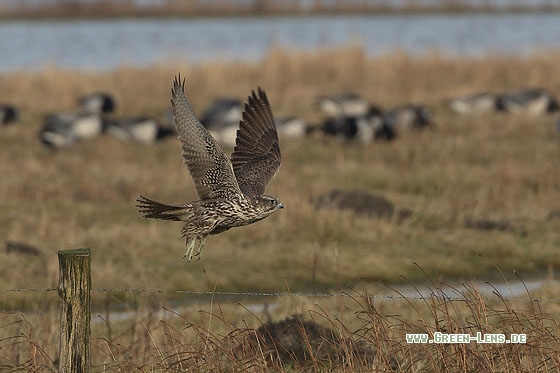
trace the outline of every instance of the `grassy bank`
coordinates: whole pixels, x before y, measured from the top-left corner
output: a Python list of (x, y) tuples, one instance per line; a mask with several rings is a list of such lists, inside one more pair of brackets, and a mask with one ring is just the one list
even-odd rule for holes
[[(553, 129), (556, 116), (534, 117), (496, 114), (459, 118), (442, 105), (444, 98), (480, 91), (505, 92), (527, 86), (544, 87), (560, 98), (559, 54), (554, 52), (521, 58), (450, 59), (434, 54), (415, 59), (399, 53), (368, 60), (360, 47), (304, 53), (276, 50), (259, 63), (158, 66), (142, 69), (125, 67), (106, 73), (85, 73), (51, 68), (36, 73), (18, 72), (0, 76), (0, 99), (22, 107), (21, 123), (0, 129), (0, 237), (4, 240), (23, 241), (41, 248), (41, 257), (0, 253), (0, 288), (56, 288), (58, 277), (57, 250), (91, 246), (94, 288), (220, 291), (288, 291), (358, 289), (351, 297), (316, 298), (286, 297), (269, 302), (274, 308), (254, 310), (224, 301), (204, 299), (178, 311), (161, 311), (163, 306), (173, 309), (170, 297), (94, 293), (94, 309), (104, 320), (94, 325), (94, 363), (99, 369), (154, 371), (196, 369), (223, 371), (234, 370), (289, 369), (257, 349), (250, 358), (240, 358), (235, 347), (263, 321), (278, 320), (297, 312), (333, 329), (345, 339), (337, 344), (350, 352), (358, 339), (378, 346), (386, 358), (376, 363), (381, 367), (395, 366), (387, 356), (397, 359), (397, 370), (485, 370), (532, 371), (557, 367), (558, 332), (556, 303), (533, 304), (483, 300), (474, 288), (459, 303), (440, 297), (426, 300), (370, 301), (362, 295), (387, 292), (377, 281), (393, 283), (408, 280), (416, 284), (437, 277), (441, 280), (496, 279), (515, 270), (528, 275), (554, 271), (559, 264), (560, 220), (546, 217), (560, 207), (559, 140)], [(408, 133), (391, 143), (379, 142), (367, 147), (325, 138), (281, 139), (284, 164), (268, 192), (280, 198), (287, 208), (264, 221), (208, 238), (201, 262), (187, 263), (180, 258), (185, 250), (178, 223), (143, 220), (133, 206), (138, 193), (164, 202), (180, 202), (196, 198), (183, 164), (175, 137), (150, 146), (127, 143), (105, 136), (57, 151), (44, 148), (36, 138), (44, 113), (73, 109), (78, 95), (99, 90), (114, 92), (118, 101), (117, 116), (142, 114), (163, 117), (168, 109), (172, 78), (178, 71), (187, 77), (187, 93), (197, 114), (202, 112), (217, 95), (243, 97), (259, 85), (266, 89), (276, 116), (295, 114), (315, 124), (322, 118), (312, 105), (317, 96), (353, 91), (386, 108), (410, 102), (426, 104), (434, 113), (436, 127), (421, 133)], [(56, 312), (33, 312), (56, 302), (56, 293), (11, 293), (0, 293), (3, 309), (26, 309), (26, 314), (3, 313), (0, 328), (5, 353), (2, 365), (36, 371), (54, 369), (58, 343)], [(412, 209), (413, 215), (403, 222), (358, 217), (349, 212), (315, 209), (310, 199), (332, 189), (362, 189), (388, 197), (398, 208)], [(533, 343), (524, 345), (406, 345), (403, 334), (410, 332), (527, 333)], [(467, 219), (490, 219), (509, 223), (506, 230), (482, 230), (465, 227)], [(122, 324), (107, 311), (119, 306), (139, 316)], [(361, 363), (349, 355), (346, 366), (359, 369)], [(314, 370), (329, 369), (328, 360), (314, 364)], [(554, 288), (541, 297), (559, 298)], [(332, 360), (331, 368), (344, 371), (344, 366)]]
[[(558, 303), (543, 301), (509, 301), (498, 294), (485, 298), (478, 292), (476, 284), (468, 283), (446, 292), (437, 289), (442, 285), (432, 278), (431, 296), (390, 299), (371, 298), (367, 291), (347, 290), (344, 296), (320, 297), (289, 296), (232, 302), (216, 297), (188, 301), (188, 306), (179, 307), (156, 295), (129, 294), (116, 300), (116, 294), (93, 292), (94, 301), (121, 306), (120, 312), (110, 312), (109, 308), (97, 308), (92, 315), (91, 361), (92, 371), (193, 372), (204, 371), (227, 372), (245, 371), (304, 372), (370, 372), (375, 371), (422, 372), (445, 371), (506, 371), (510, 372), (557, 371), (560, 366), (559, 349)], [(58, 344), (58, 318), (55, 310), (38, 303), (36, 312), (0, 314), (0, 366), (6, 371), (48, 372), (57, 370)], [(437, 341), (437, 334), (463, 334), (482, 340), (491, 335), (501, 335), (509, 340), (513, 334), (525, 335), (525, 343), (487, 343), (475, 342), (454, 344), (444, 343), (407, 343), (407, 333), (425, 334)], [(558, 288), (537, 294), (542, 297), (558, 297)]]

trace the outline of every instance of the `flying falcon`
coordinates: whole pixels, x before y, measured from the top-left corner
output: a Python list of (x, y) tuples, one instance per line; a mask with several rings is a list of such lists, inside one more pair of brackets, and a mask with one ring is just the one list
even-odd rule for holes
[(265, 91), (259, 88), (257, 94), (253, 91), (246, 104), (237, 134), (236, 143), (230, 160), (215, 140), (196, 117), (186, 98), (184, 91), (185, 80), (181, 81), (180, 75), (174, 79), (171, 102), (175, 123), (181, 144), (182, 156), (192, 178), (199, 200), (181, 205), (166, 205), (139, 195), (136, 206), (141, 214), (147, 218), (180, 221), (186, 222), (181, 233), (186, 239), (187, 249), (185, 255), (189, 261), (194, 257), (199, 259), (207, 236), (223, 232), (231, 228), (250, 224), (265, 218), (277, 210), (284, 208), (283, 204), (275, 197), (263, 194), (269, 183), (278, 171), (281, 163), (281, 156), (277, 132), (271, 109)]

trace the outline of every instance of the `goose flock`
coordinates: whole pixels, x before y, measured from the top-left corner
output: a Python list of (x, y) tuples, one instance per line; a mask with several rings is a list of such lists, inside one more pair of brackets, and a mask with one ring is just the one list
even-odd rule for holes
[[(403, 104), (392, 108), (384, 109), (359, 95), (351, 93), (319, 97), (309, 106), (322, 117), (320, 123), (311, 125), (301, 118), (293, 116), (276, 117), (276, 125), (280, 137), (299, 138), (312, 134), (318, 134), (346, 141), (367, 144), (377, 141), (392, 141), (405, 132), (418, 131), (434, 126), (433, 112), (424, 105), (414, 104)], [(148, 144), (177, 134), (170, 115), (163, 121), (146, 116), (115, 117), (116, 100), (109, 92), (94, 92), (78, 98), (76, 110), (71, 111), (45, 114), (38, 136), (42, 143), (53, 148), (69, 147), (81, 141), (107, 134), (124, 141)], [(499, 112), (527, 115), (539, 115), (560, 112), (560, 106), (556, 98), (545, 89), (537, 88), (524, 88), (512, 92), (500, 93), (481, 92), (452, 98), (444, 101), (446, 107), (459, 115), (477, 115), (482, 113)], [(244, 108), (241, 100), (231, 97), (219, 97), (201, 114), (201, 121), (218, 143), (227, 147), (234, 147), (238, 125)], [(10, 103), (0, 103), (0, 126), (8, 126), (18, 122), (20, 118), (20, 109)], [(556, 131), (560, 136), (560, 117), (554, 126)]]
[(174, 133), (173, 125), (164, 124), (154, 118), (143, 116), (116, 118), (109, 115), (114, 112), (116, 106), (115, 99), (109, 93), (101, 92), (95, 92), (77, 99), (78, 107), (75, 111), (49, 114), (44, 117), (42, 127), (39, 133), (39, 139), (46, 145), (54, 148), (71, 146), (77, 142), (97, 137), (104, 133), (111, 135), (122, 140), (143, 143), (150, 143)]
[(500, 94), (495, 94), (487, 92), (478, 93), (454, 98), (447, 101), (447, 105), (455, 112), (461, 114), (476, 114), (488, 112), (499, 111), (517, 114), (539, 115), (547, 113), (551, 113), (559, 111), (560, 107), (558, 102), (550, 93), (543, 89), (529, 88), (525, 88), (520, 90), (512, 92)]

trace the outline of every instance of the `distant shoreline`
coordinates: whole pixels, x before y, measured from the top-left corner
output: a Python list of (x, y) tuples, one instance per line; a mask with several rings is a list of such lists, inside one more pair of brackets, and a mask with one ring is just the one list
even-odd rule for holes
[(38, 6), (30, 8), (0, 9), (0, 21), (19, 20), (74, 19), (110, 19), (133, 18), (192, 18), (215, 17), (265, 17), (288, 16), (322, 16), (345, 15), (405, 15), (454, 14), (512, 14), (560, 12), (560, 5), (534, 6), (509, 6), (499, 7), (495, 6), (479, 7), (449, 4), (437, 7), (427, 6), (406, 6), (400, 7), (378, 6), (315, 7), (307, 8), (295, 7), (291, 8), (271, 7), (260, 8), (256, 7), (246, 7), (242, 8), (230, 6), (217, 7), (191, 6), (186, 5), (141, 7), (122, 5), (110, 6), (70, 4), (66, 5), (61, 4), (53, 6)]

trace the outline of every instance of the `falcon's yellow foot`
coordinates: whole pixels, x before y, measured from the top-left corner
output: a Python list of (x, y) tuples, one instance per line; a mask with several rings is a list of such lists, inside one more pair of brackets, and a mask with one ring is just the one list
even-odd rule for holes
[(196, 236), (187, 238), (186, 243), (187, 249), (183, 258), (187, 258), (188, 262), (190, 262), (194, 256), (198, 262), (200, 260), (200, 256), (207, 236)]

